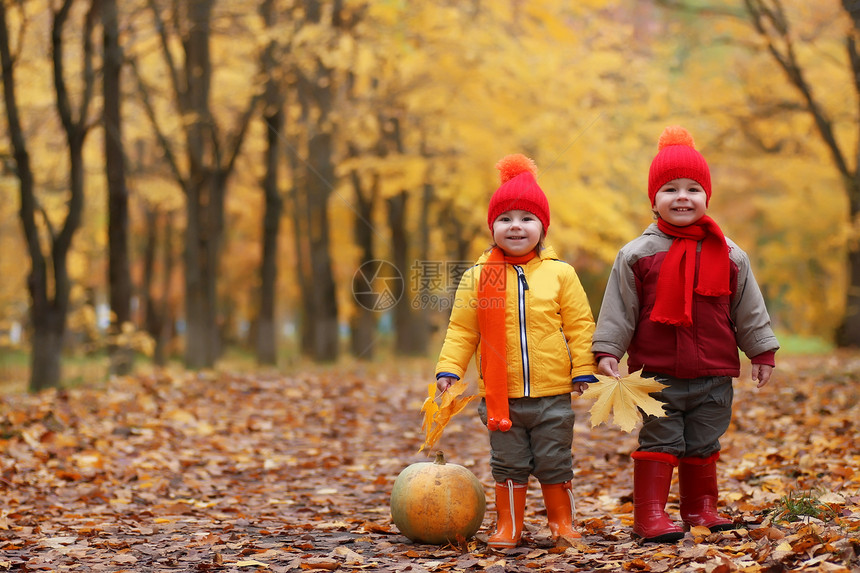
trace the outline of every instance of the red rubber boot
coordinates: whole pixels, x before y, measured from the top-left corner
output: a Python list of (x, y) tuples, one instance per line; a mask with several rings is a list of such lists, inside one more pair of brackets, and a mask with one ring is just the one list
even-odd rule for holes
[(633, 533), (647, 542), (674, 542), (684, 537), (684, 530), (671, 520), (665, 510), (674, 469), (679, 461), (674, 455), (664, 453), (635, 451), (632, 455), (634, 462), (634, 520)]
[(680, 510), (683, 521), (688, 527), (704, 526), (713, 531), (720, 531), (733, 529), (737, 527), (732, 521), (721, 516), (717, 512), (718, 491), (716, 469), (716, 462), (719, 457), (719, 451), (706, 458), (688, 457), (680, 459), (679, 470)]

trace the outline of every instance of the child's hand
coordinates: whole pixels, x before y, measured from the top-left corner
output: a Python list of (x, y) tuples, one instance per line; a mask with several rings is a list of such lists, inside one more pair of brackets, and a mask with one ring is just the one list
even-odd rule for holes
[(440, 376), (436, 381), (437, 388), (440, 393), (444, 393), (447, 389), (457, 381), (457, 378), (452, 376)]
[(588, 389), (588, 383), (584, 381), (573, 381), (573, 392), (574, 392), (581, 396), (584, 392), (584, 391)]
[(762, 388), (769, 382), (773, 370), (773, 366), (762, 364), (752, 364), (751, 376), (753, 381), (758, 381), (757, 388)]
[(615, 357), (609, 356), (604, 356), (600, 358), (598, 365), (598, 373), (602, 375), (615, 377), (620, 379), (621, 375), (618, 369), (618, 361)]

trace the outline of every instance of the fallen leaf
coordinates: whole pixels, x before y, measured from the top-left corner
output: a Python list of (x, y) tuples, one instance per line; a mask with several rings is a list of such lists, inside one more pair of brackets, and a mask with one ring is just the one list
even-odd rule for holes
[(587, 390), (581, 395), (584, 399), (596, 399), (590, 410), (592, 428), (608, 420), (611, 412), (614, 423), (626, 432), (630, 433), (641, 419), (640, 409), (647, 414), (662, 417), (666, 415), (661, 402), (652, 397), (649, 393), (658, 392), (667, 386), (651, 378), (642, 378), (639, 371), (622, 378), (598, 375), (598, 382), (590, 384)]
[[(784, 383), (764, 392), (749, 383), (737, 383), (732, 426), (722, 438), (720, 502), (743, 528), (719, 533), (693, 532), (677, 543), (647, 545), (631, 537), (634, 511), (629, 451), (637, 444), (635, 434), (622, 434), (611, 422), (576, 434), (576, 523), (584, 539), (570, 547), (555, 547), (546, 536), (545, 504), (526, 504), (523, 545), (498, 552), (485, 545), (494, 518), (490, 514), (473, 540), (438, 547), (408, 542), (391, 521), (389, 499), (392, 484), (404, 465), (412, 462), (425, 437), (417, 413), (427, 395), (426, 367), (392, 361), (385, 369), (335, 370), (204, 375), (168, 372), (109, 378), (98, 391), (79, 387), (37, 394), (0, 395), (0, 446), (5, 451), (0, 474), (0, 571), (61, 571), (63, 564), (86, 563), (86, 570), (162, 571), (169, 570), (308, 573), (386, 571), (401, 573), (613, 571), (640, 573), (683, 571), (702, 573), (799, 571), (860, 572), (857, 541), (860, 528), (860, 470), (857, 466), (857, 422), (860, 411), (860, 351), (817, 358), (785, 356), (780, 364)], [(468, 414), (451, 419), (434, 450), (443, 445), (489, 489), (494, 487), (485, 432)], [(800, 515), (802, 522), (775, 521), (779, 501), (788, 493), (830, 504), (837, 513), (822, 520)], [(208, 436), (176, 420), (179, 409), (218, 430)], [(677, 486), (673, 484), (667, 509), (673, 519), (679, 518)], [(593, 400), (573, 403), (579, 421), (588, 419)], [(63, 435), (46, 431), (46, 412), (64, 424)], [(83, 467), (75, 453), (90, 456), (98, 463)], [(528, 495), (541, 495), (534, 482)]]
[(650, 565), (642, 558), (637, 558), (633, 560), (623, 564), (623, 569), (630, 571), (650, 571), (651, 569)]
[(346, 565), (364, 564), (364, 559), (361, 555), (354, 551), (348, 548), (340, 546), (342, 547), (336, 547), (333, 553), (335, 556), (344, 557)]
[(690, 533), (694, 536), (707, 536), (711, 534), (710, 528), (703, 526), (695, 526), (690, 529)]
[(236, 567), (253, 567), (251, 566), (262, 567), (268, 569), (269, 565), (265, 563), (253, 559), (251, 560), (244, 560), (236, 562)]
[(41, 541), (41, 545), (52, 548), (59, 548), (73, 543), (77, 540), (77, 536), (64, 536), (60, 537), (47, 538)]
[(434, 447), (451, 418), (480, 396), (476, 395), (461, 396), (468, 386), (467, 382), (463, 380), (458, 380), (447, 389), (440, 397), (440, 405), (436, 405), (436, 384), (432, 383), (428, 385), (428, 397), (424, 402), (421, 410), (424, 414), (424, 420), (422, 428), (426, 435), (425, 441), (418, 451), (429, 450)]

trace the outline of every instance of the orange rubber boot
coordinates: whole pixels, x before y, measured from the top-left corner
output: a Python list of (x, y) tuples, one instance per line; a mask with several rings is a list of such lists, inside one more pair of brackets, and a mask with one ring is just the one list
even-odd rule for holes
[(575, 507), (571, 481), (555, 484), (541, 484), (542, 491), (547, 511), (548, 523), (552, 538), (555, 541), (562, 537), (567, 538), (581, 538), (581, 534), (576, 531), (573, 526), (573, 508)]
[(488, 537), (488, 545), (495, 548), (509, 548), (517, 546), (521, 538), (523, 531), (524, 514), (528, 484), (516, 483), (508, 479), (505, 483), (496, 483), (495, 491), (496, 495), (497, 521), (495, 531)]

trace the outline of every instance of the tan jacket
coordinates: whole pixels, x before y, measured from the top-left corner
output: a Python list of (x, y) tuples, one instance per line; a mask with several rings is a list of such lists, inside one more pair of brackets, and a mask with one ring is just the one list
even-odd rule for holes
[(731, 295), (711, 297), (694, 293), (693, 304), (694, 324), (689, 327), (678, 327), (652, 322), (649, 318), (655, 302), (660, 269), (673, 240), (652, 223), (640, 236), (623, 247), (618, 254), (607, 284), (592, 347), (595, 353), (612, 355), (619, 359), (627, 352), (627, 364), (631, 372), (641, 369), (678, 378), (690, 379), (708, 376), (740, 376), (739, 348), (755, 363), (773, 363), (773, 354), (779, 347), (763, 297), (751, 269), (749, 256), (727, 237), (729, 249)]
[[(508, 375), (508, 394), (510, 398), (551, 396), (572, 392), (572, 378), (595, 373), (594, 357), (591, 351), (591, 340), (595, 325), (586, 294), (573, 267), (559, 260), (551, 247), (546, 247), (541, 255), (518, 267), (506, 264), (506, 316)], [(472, 356), (478, 357), (480, 338), (477, 308), (478, 283), (482, 267), (488, 257), (487, 252), (463, 275), (455, 297), (447, 333), (436, 368), (436, 373), (447, 372), (462, 378)], [(478, 358), (479, 390), (484, 395), (483, 372)], [(520, 321), (520, 301), (523, 305), (525, 320)]]

